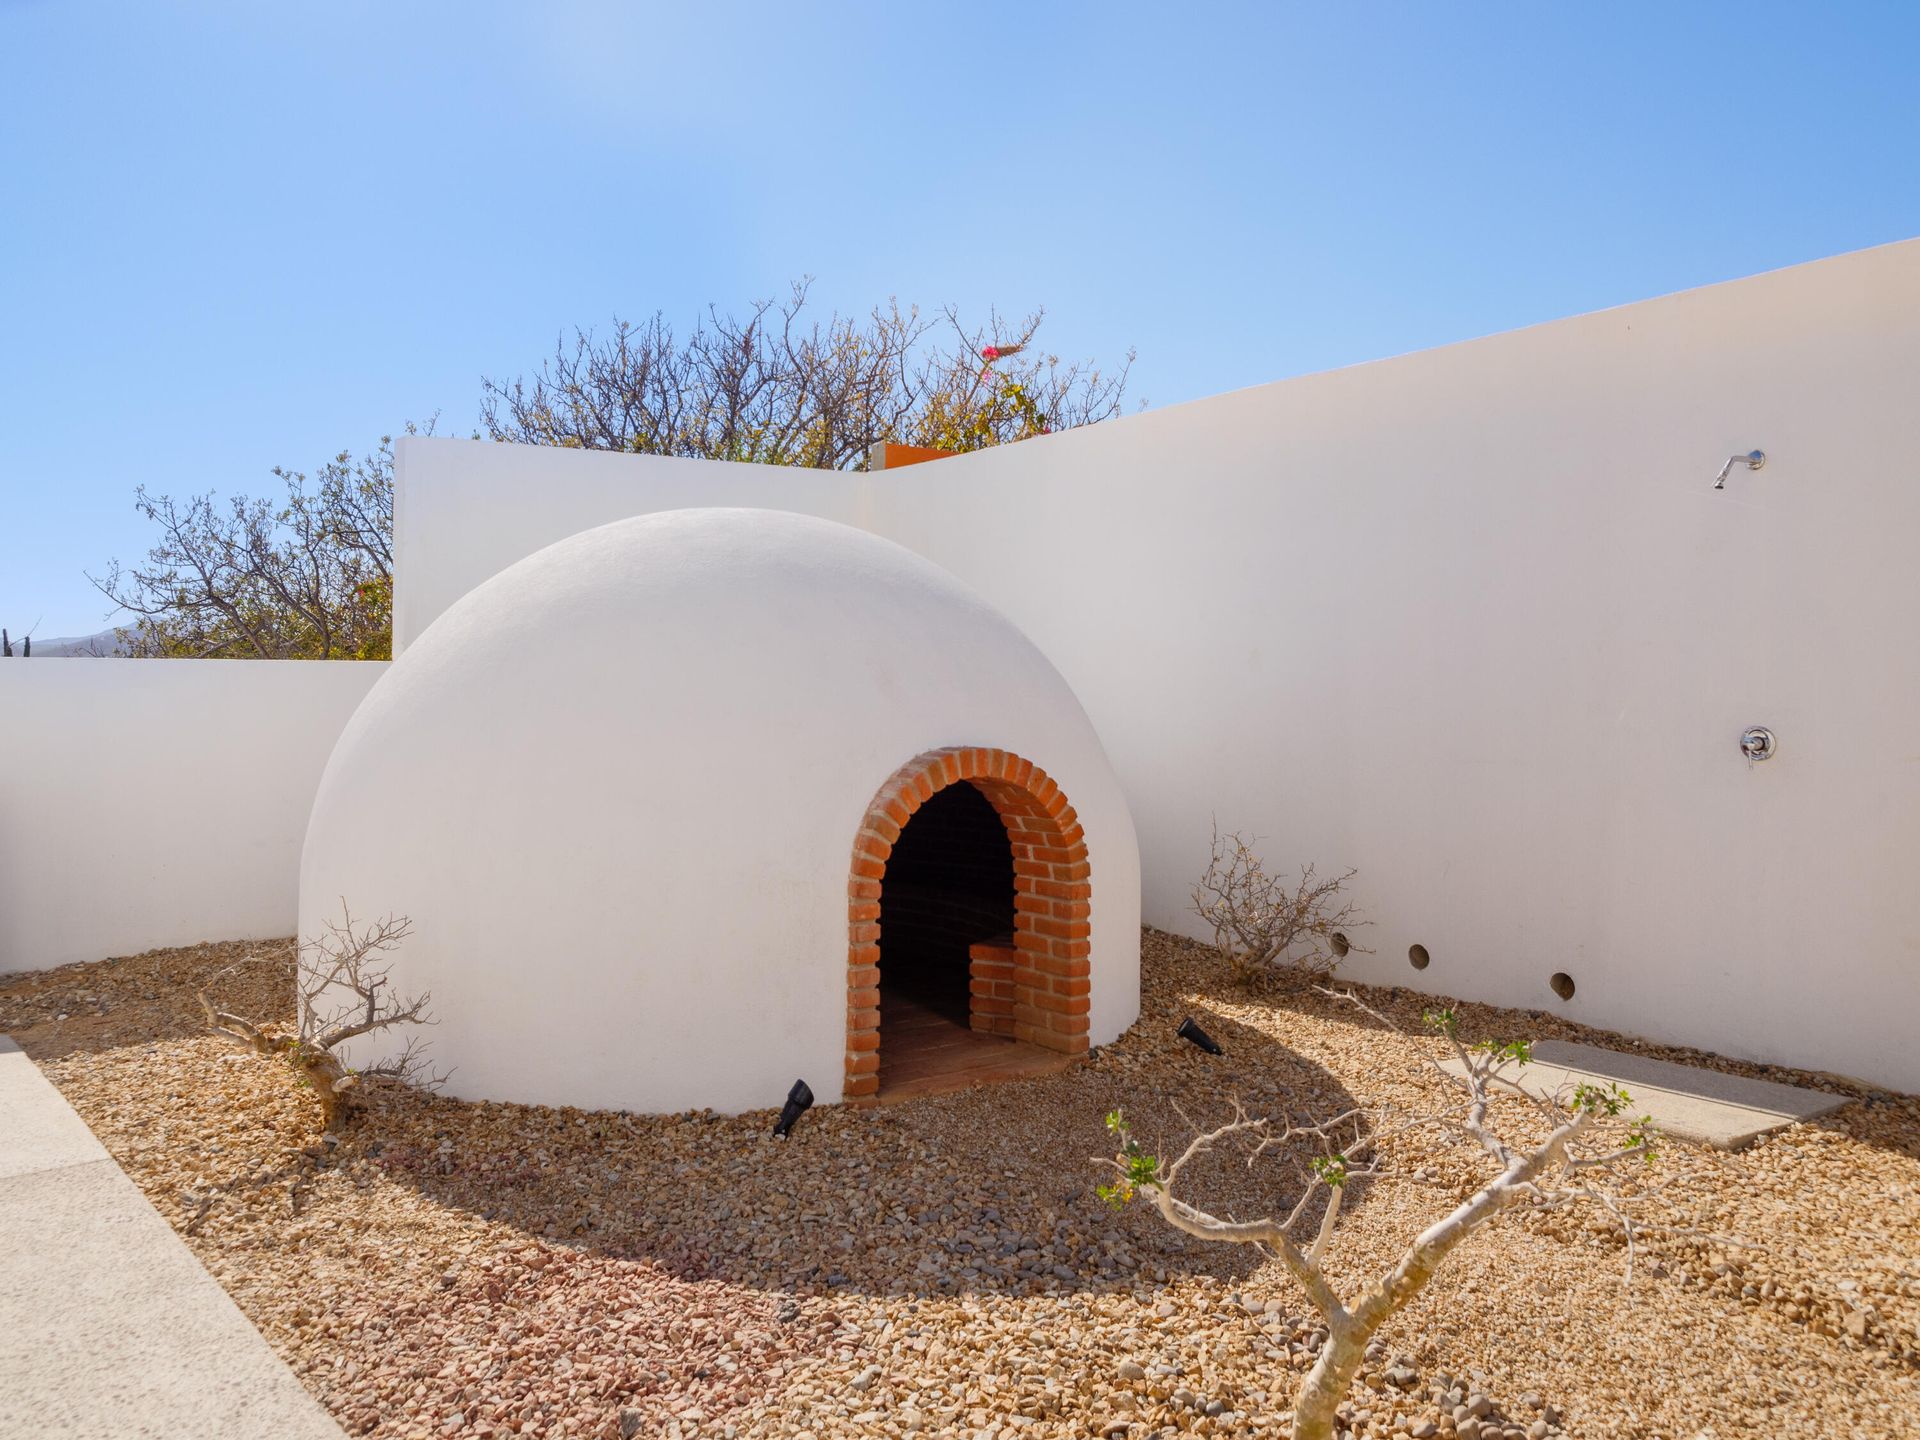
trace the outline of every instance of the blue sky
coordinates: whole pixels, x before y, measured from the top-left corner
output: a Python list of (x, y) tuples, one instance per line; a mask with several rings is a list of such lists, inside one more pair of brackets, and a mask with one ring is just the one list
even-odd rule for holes
[(458, 434), (477, 419), (479, 380), (535, 367), (562, 329), (663, 310), (683, 323), (709, 301), (735, 307), (809, 273), (826, 304), (862, 310), (892, 294), (927, 307), (1047, 307), (1050, 349), (1109, 360), (1137, 347), (1134, 393), (1156, 405), (1478, 335), (1920, 234), (1920, 7), (1905, 4), (1295, 5), (543, 4), (101, 5), (0, 1), (0, 624), (49, 636), (99, 629), (106, 610), (81, 573), (145, 548), (131, 492), (269, 489), (273, 464), (304, 468), (436, 412)]

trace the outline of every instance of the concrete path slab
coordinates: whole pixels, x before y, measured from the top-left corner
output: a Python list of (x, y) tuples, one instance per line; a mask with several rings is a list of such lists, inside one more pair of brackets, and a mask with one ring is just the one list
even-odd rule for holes
[(343, 1440), (342, 1433), (51, 1085), (10, 1039), (0, 1035), (0, 1437), (143, 1437), (204, 1440)]
[[(1668, 1136), (1734, 1151), (1788, 1125), (1832, 1113), (1849, 1102), (1849, 1097), (1569, 1042), (1543, 1040), (1532, 1047), (1532, 1062), (1524, 1067), (1509, 1064), (1497, 1078), (1510, 1088), (1544, 1098), (1569, 1095), (1579, 1083), (1619, 1084), (1630, 1093), (1633, 1114), (1649, 1114), (1657, 1127)], [(1463, 1073), (1457, 1061), (1443, 1064), (1453, 1074)]]
[(7, 1035), (0, 1035), (0, 1180), (47, 1170), (102, 1161), (110, 1158), (93, 1133)]

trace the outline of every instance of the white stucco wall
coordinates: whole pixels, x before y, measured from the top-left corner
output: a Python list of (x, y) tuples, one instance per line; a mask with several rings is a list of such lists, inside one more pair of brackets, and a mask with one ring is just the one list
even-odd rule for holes
[(298, 859), (315, 785), (343, 725), (387, 665), (376, 663), (34, 659), (0, 664), (0, 972), (33, 969), (202, 941), (292, 935), (296, 925)]
[[(1909, 1017), (1920, 1002), (1920, 752), (1910, 731), (1920, 707), (1920, 592), (1910, 551), (1920, 520), (1914, 393), (1920, 377), (1920, 242), (1910, 242), (1457, 346), (1252, 389), (1033, 442), (877, 476), (842, 476), (443, 441), (402, 441), (398, 605), (402, 643), (485, 576), (574, 529), (688, 503), (773, 505), (837, 518), (895, 539), (950, 569), (1010, 617), (1060, 667), (1104, 740), (1139, 827), (1146, 918), (1191, 932), (1185, 891), (1203, 862), (1209, 819), (1258, 832), (1275, 862), (1359, 866), (1358, 897), (1377, 920), (1352, 974), (1467, 997), (1549, 1009), (1633, 1033), (1920, 1087)], [(1752, 722), (1778, 732), (1780, 756), (1750, 767), (1734, 740)], [(1758, 446), (1769, 466), (1708, 488), (1726, 457)], [(1579, 989), (1563, 1006), (1546, 984), (1564, 969)], [(1404, 958), (1416, 941), (1434, 957), (1420, 974)]]
[(848, 1010), (848, 884), (855, 840), (870, 803), (896, 769), (926, 751), (954, 745), (1009, 749), (1047, 770), (1079, 813), (1092, 871), (1091, 1042), (1109, 1042), (1138, 1017), (1139, 858), (1124, 798), (1087, 717), (1049, 661), (1004, 618), (931, 562), (859, 530), (776, 511), (684, 510), (586, 531), (514, 565), (457, 601), (396, 662), (350, 722), (320, 784), (302, 862), (301, 933), (316, 934), (344, 897), (361, 916), (404, 912), (415, 926), (393, 972), (399, 990), (430, 989), (439, 1023), (428, 1037), (458, 1096), (654, 1111), (701, 1107), (732, 1111), (776, 1105), (799, 1076), (826, 1102), (842, 1093)]

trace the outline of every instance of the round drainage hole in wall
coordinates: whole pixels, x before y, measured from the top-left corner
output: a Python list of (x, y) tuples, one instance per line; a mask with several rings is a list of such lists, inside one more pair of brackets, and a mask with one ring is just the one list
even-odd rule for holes
[(1344, 932), (1336, 931), (1329, 936), (1329, 946), (1335, 958), (1344, 958), (1350, 953), (1351, 947), (1350, 941)]
[(1415, 943), (1409, 947), (1408, 956), (1410, 964), (1417, 970), (1423, 970), (1428, 967), (1430, 960), (1429, 952), (1423, 944)]
[(1549, 984), (1554, 993), (1562, 1000), (1570, 1000), (1575, 994), (1575, 983), (1571, 976), (1564, 972), (1556, 972), (1549, 978)]

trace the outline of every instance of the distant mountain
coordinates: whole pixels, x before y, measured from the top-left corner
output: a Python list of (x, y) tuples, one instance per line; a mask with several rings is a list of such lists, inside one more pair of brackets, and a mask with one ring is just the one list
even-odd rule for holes
[[(34, 638), (32, 642), (32, 658), (86, 657), (113, 657), (125, 654), (113, 628), (92, 635), (80, 637)], [(13, 644), (16, 659), (20, 655), (22, 640), (15, 638)]]

